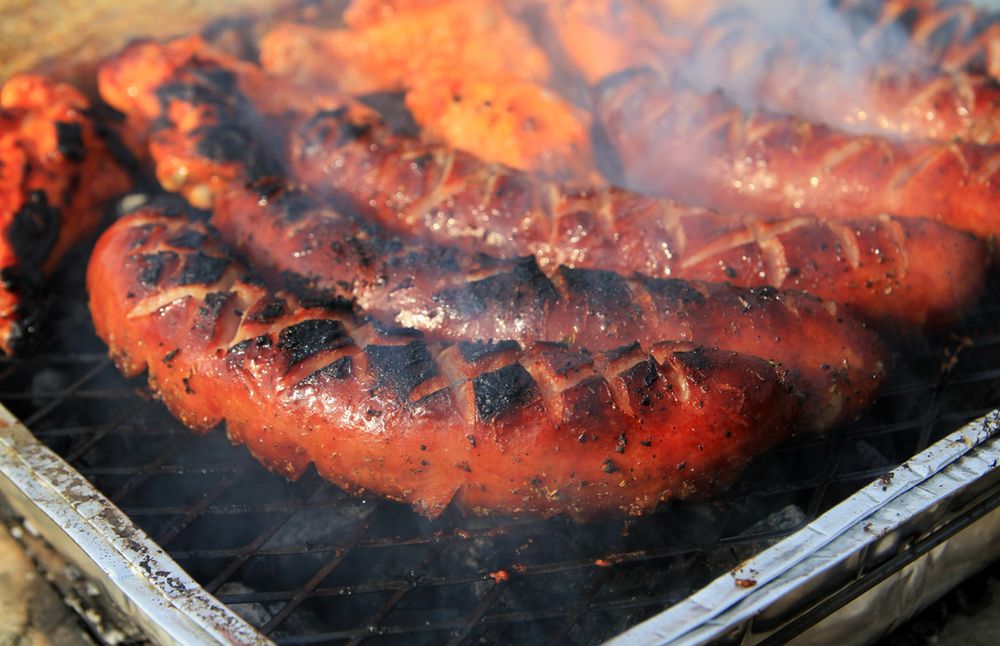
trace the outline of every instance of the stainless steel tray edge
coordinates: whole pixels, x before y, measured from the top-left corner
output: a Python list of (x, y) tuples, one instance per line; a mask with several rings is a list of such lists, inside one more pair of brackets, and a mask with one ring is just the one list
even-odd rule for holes
[(158, 644), (267, 644), (271, 643), (246, 621), (206, 592), (193, 579), (122, 512), (63, 460), (40, 442), (4, 407), (0, 404), (0, 491), (17, 513), (29, 521), (61, 553), (89, 577)]
[[(855, 493), (805, 527), (717, 579), (684, 600), (607, 642), (612, 645), (655, 644), (701, 644), (719, 641), (753, 643), (766, 639), (782, 628), (780, 622), (763, 630), (753, 625), (768, 614), (784, 614), (774, 608), (800, 597), (800, 612), (817, 603), (817, 592), (833, 575), (857, 579), (869, 563), (886, 560), (903, 549), (910, 538), (900, 529), (925, 515), (928, 523), (941, 516), (970, 486), (998, 468), (1000, 456), (1000, 410), (995, 410), (937, 442), (887, 475)], [(981, 552), (979, 565), (986, 565), (991, 554)], [(982, 521), (1000, 519), (997, 514), (987, 513)]]

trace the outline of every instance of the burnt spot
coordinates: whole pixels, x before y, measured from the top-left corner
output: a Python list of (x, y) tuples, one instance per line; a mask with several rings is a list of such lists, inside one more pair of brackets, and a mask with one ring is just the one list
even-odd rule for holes
[(298, 189), (289, 189), (278, 193), (274, 199), (274, 204), (284, 220), (287, 222), (292, 223), (299, 221), (308, 213), (317, 208), (317, 204), (310, 196)]
[(77, 162), (82, 161), (86, 155), (86, 151), (83, 140), (81, 127), (78, 123), (64, 122), (56, 121), (55, 125), (57, 140), (57, 149), (66, 159)]
[(372, 124), (351, 122), (348, 118), (349, 112), (345, 106), (332, 110), (321, 110), (314, 114), (306, 123), (303, 128), (304, 132), (309, 133), (305, 138), (306, 142), (315, 145), (331, 145), (336, 148), (358, 140), (372, 131)]
[(666, 301), (671, 303), (694, 304), (704, 303), (706, 297), (688, 281), (681, 279), (657, 279), (637, 275), (636, 277), (651, 296), (661, 302)]
[(424, 341), (414, 341), (404, 346), (393, 346), (371, 345), (364, 350), (375, 379), (375, 389), (386, 387), (392, 390), (402, 399), (407, 399), (415, 387), (428, 379), (437, 375), (437, 367)]
[(353, 311), (353, 303), (349, 300), (340, 296), (316, 295), (311, 295), (300, 298), (300, 305), (302, 309), (316, 309), (331, 313), (343, 313)]
[(170, 251), (160, 251), (160, 252), (149, 254), (142, 254), (136, 258), (140, 266), (137, 275), (140, 283), (148, 287), (155, 287), (159, 282), (167, 265), (176, 261), (177, 257), (177, 253)]
[(203, 302), (198, 311), (198, 315), (203, 318), (213, 321), (218, 318), (222, 309), (233, 294), (232, 292), (214, 292), (207, 294)]
[(178, 285), (210, 284), (219, 281), (230, 263), (227, 258), (211, 256), (199, 251), (185, 257), (178, 281)]
[(239, 162), (244, 164), (247, 173), (251, 179), (280, 175), (283, 171), (282, 165), (262, 146), (260, 141), (244, 127), (234, 124), (225, 124), (204, 127), (197, 129), (194, 134), (198, 137), (197, 152), (207, 158), (217, 162)]
[(209, 85), (192, 82), (175, 81), (162, 84), (154, 92), (165, 114), (171, 102), (176, 100), (193, 105), (211, 105), (225, 108), (227, 92), (221, 92)]
[(299, 382), (295, 387), (301, 387), (316, 386), (321, 384), (330, 380), (344, 380), (350, 378), (353, 373), (353, 360), (349, 355), (336, 360), (314, 372)]
[(607, 313), (620, 311), (630, 308), (632, 304), (632, 297), (631, 292), (626, 282), (619, 274), (604, 270), (582, 269), (572, 269), (565, 266), (560, 266), (558, 271), (563, 279), (570, 298), (584, 303), (589, 313)]
[(207, 65), (203, 64), (200, 66), (189, 66), (187, 70), (191, 76), (199, 82), (200, 86), (213, 89), (221, 93), (235, 96), (238, 89), (235, 74), (229, 70), (210, 64)]
[(381, 337), (423, 338), (423, 332), (413, 328), (388, 325), (373, 319), (370, 323), (374, 331)]
[(761, 286), (759, 287), (751, 288), (750, 292), (760, 299), (763, 300), (774, 300), (779, 296), (779, 292), (774, 286)]
[(203, 232), (191, 229), (187, 229), (170, 237), (166, 240), (167, 244), (179, 249), (196, 250), (201, 248), (205, 242), (206, 236)]
[(515, 363), (497, 370), (485, 373), (475, 378), (473, 382), (476, 409), (479, 419), (484, 422), (490, 422), (503, 415), (525, 406), (540, 396), (539, 388), (531, 376), (521, 364)]
[(528, 311), (540, 311), (550, 304), (559, 301), (559, 294), (550, 280), (538, 266), (533, 256), (517, 259), (514, 269), (510, 271), (467, 283), (459, 287), (435, 294), (435, 300), (449, 302), (463, 315), (486, 314), (492, 305), (506, 312), (523, 310)]
[(354, 236), (348, 236), (345, 241), (347, 245), (355, 255), (357, 264), (361, 267), (369, 267), (375, 264), (380, 255), (380, 249), (378, 243), (370, 239), (365, 239)]
[(247, 321), (251, 322), (268, 324), (285, 315), (287, 311), (287, 303), (284, 299), (278, 298), (268, 298), (258, 302), (247, 316)]
[(520, 347), (518, 343), (512, 340), (507, 340), (498, 342), (488, 341), (479, 341), (473, 342), (461, 341), (459, 344), (459, 350), (464, 360), (470, 363), (474, 363), (486, 357), (498, 354), (512, 350), (516, 351), (520, 351)]
[(277, 348), (287, 354), (290, 367), (314, 355), (324, 351), (340, 348), (350, 344), (354, 341), (347, 334), (346, 329), (340, 321), (325, 319), (309, 319), (283, 329), (279, 334)]
[(674, 356), (683, 363), (686, 367), (702, 371), (710, 369), (713, 364), (704, 349), (699, 347), (692, 350), (675, 352)]
[(242, 355), (246, 353), (254, 343), (255, 339), (246, 339), (235, 344), (227, 350), (227, 356)]
[(614, 349), (605, 352), (604, 354), (608, 361), (612, 363), (623, 357), (627, 356), (641, 350), (641, 345), (637, 342), (633, 342), (633, 343)]
[(30, 192), (25, 202), (15, 214), (5, 232), (5, 236), (18, 259), (20, 265), (27, 267), (41, 264), (49, 255), (58, 237), (61, 219), (60, 211), (49, 204), (47, 195), (42, 191), (36, 190)]

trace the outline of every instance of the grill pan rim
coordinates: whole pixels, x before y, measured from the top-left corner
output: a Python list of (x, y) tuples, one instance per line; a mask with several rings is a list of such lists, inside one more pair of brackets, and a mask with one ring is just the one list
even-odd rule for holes
[(213, 643), (266, 645), (272, 643), (244, 619), (212, 596), (188, 574), (124, 513), (69, 464), (35, 437), (27, 427), (4, 406), (0, 406), (0, 492), (19, 515), (28, 521), (61, 554), (80, 569), (155, 642), (167, 644)]

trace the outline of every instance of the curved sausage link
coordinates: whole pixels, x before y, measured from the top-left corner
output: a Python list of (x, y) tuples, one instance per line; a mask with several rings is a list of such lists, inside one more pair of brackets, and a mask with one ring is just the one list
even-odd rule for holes
[(620, 162), (624, 183), (649, 194), (680, 197), (698, 204), (729, 211), (746, 210), (761, 214), (795, 216), (806, 213), (834, 219), (850, 219), (887, 213), (910, 217), (928, 217), (984, 237), (1000, 233), (1000, 221), (993, 206), (1000, 200), (1000, 146), (929, 142), (895, 142), (878, 137), (849, 135), (791, 117), (745, 113), (719, 94), (704, 95), (674, 88), (651, 70), (633, 70), (608, 79), (595, 92), (595, 110)]
[(642, 514), (665, 500), (708, 495), (730, 480), (751, 457), (786, 437), (801, 419), (797, 393), (769, 363), (753, 357), (673, 343), (634, 345), (598, 354), (544, 342), (524, 348), (514, 342), (429, 343), (415, 330), (390, 330), (364, 323), (330, 302), (305, 301), (290, 293), (270, 292), (226, 255), (203, 225), (148, 209), (118, 220), (100, 239), (90, 263), (88, 283), (95, 325), (119, 367), (129, 376), (148, 371), (150, 383), (177, 418), (199, 432), (224, 422), (231, 441), (243, 444), (268, 467), (294, 479), (314, 462), (320, 474), (352, 493), (368, 491), (411, 504), (424, 514), (436, 516), (452, 501), (470, 512), (549, 516), (562, 513), (579, 520), (612, 513)]
[(115, 163), (104, 140), (104, 133), (89, 116), (90, 104), (79, 91), (66, 84), (55, 84), (39, 76), (23, 74), (10, 78), (0, 90), (0, 349), (8, 353), (24, 350), (39, 325), (45, 278), (72, 246), (94, 232), (101, 220), (103, 203), (128, 188), (128, 176)]
[(989, 256), (986, 245), (969, 234), (923, 218), (896, 218), (884, 215), (843, 221), (818, 219), (805, 214), (781, 219), (747, 215), (728, 215), (614, 188), (576, 188), (537, 180), (499, 165), (485, 163), (455, 150), (391, 134), (384, 125), (353, 119), (348, 111), (319, 112), (291, 131), (290, 162), (297, 176), (319, 192), (348, 197), (352, 207), (398, 233), (497, 256), (535, 255), (543, 269), (560, 265), (736, 284), (743, 287), (768, 286), (805, 291), (845, 305), (882, 328), (896, 331), (946, 327), (967, 311), (981, 292)]
[(597, 351), (636, 341), (645, 346), (663, 340), (682, 340), (774, 360), (803, 378), (803, 388), (815, 396), (817, 429), (856, 417), (872, 401), (885, 374), (887, 355), (876, 335), (833, 304), (800, 292), (782, 292), (769, 287), (743, 289), (721, 284), (623, 275), (602, 269), (574, 269), (563, 265), (541, 268), (532, 256), (504, 260), (388, 238), (310, 199), (307, 194), (269, 183), (256, 192), (239, 189), (220, 195), (211, 219), (226, 240), (272, 276), (287, 272), (308, 278), (310, 285), (355, 301), (363, 311), (383, 321), (419, 329), (436, 338), (451, 340), (505, 338), (525, 343), (559, 341)]

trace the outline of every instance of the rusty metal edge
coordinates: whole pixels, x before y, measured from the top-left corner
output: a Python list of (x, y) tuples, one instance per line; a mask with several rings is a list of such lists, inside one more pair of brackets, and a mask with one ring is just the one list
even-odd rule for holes
[[(855, 580), (874, 565), (906, 550), (912, 537), (905, 531), (922, 520), (933, 524), (977, 482), (996, 472), (1000, 457), (1000, 410), (995, 410), (944, 438), (882, 478), (865, 487), (794, 534), (777, 543), (680, 602), (607, 642), (613, 646), (656, 644), (757, 643), (778, 632), (796, 616), (830, 599), (839, 587), (834, 581)], [(899, 617), (878, 612), (879, 604), (872, 604), (861, 623), (855, 615), (852, 627), (864, 626), (876, 635)], [(972, 560), (985, 567), (992, 554), (987, 549)], [(788, 607), (797, 594), (801, 599), (798, 609)], [(849, 603), (840, 610), (857, 611), (857, 605)], [(851, 641), (862, 644), (861, 633), (855, 633)], [(913, 600), (926, 604), (935, 599)]]
[(243, 644), (264, 645), (272, 643), (244, 619), (209, 594), (122, 512), (61, 458), (37, 440), (27, 428), (0, 404), (0, 491), (18, 514), (29, 520), (52, 546), (83, 572), (157, 644)]

